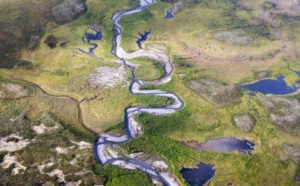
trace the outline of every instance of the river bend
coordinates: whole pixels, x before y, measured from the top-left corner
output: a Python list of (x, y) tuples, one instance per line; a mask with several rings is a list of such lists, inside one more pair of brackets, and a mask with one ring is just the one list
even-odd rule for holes
[[(179, 185), (176, 179), (168, 172), (160, 172), (152, 165), (133, 158), (125, 158), (114, 151), (111, 147), (117, 148), (117, 145), (123, 143), (127, 142), (133, 138), (141, 136), (143, 132), (139, 124), (135, 121), (134, 117), (143, 112), (155, 115), (168, 115), (184, 107), (184, 102), (176, 94), (169, 92), (158, 90), (141, 90), (140, 87), (144, 85), (158, 85), (166, 83), (170, 81), (174, 70), (174, 68), (170, 61), (170, 58), (162, 52), (154, 49), (150, 50), (146, 50), (142, 49), (132, 53), (127, 53), (120, 47), (121, 41), (122, 27), (119, 23), (119, 21), (123, 16), (132, 14), (143, 11), (147, 7), (156, 2), (155, 0), (140, 0), (140, 6), (135, 8), (118, 12), (113, 15), (112, 19), (115, 32), (116, 33), (113, 40), (113, 45), (112, 52), (116, 57), (120, 59), (120, 62), (131, 70), (133, 81), (129, 89), (132, 94), (141, 94), (159, 96), (173, 99), (174, 101), (172, 105), (161, 107), (155, 107), (139, 106), (127, 108), (125, 111), (125, 115), (126, 135), (121, 136), (110, 134), (103, 134), (99, 135), (94, 147), (94, 151), (97, 160), (101, 165), (110, 164), (126, 169), (133, 170), (139, 170), (147, 174), (152, 178), (157, 180), (168, 186), (175, 186)], [(126, 62), (127, 59), (132, 59), (139, 57), (146, 57), (160, 62), (164, 68), (165, 72), (164, 76), (157, 80), (153, 81), (141, 81), (135, 79), (135, 70), (134, 66)]]

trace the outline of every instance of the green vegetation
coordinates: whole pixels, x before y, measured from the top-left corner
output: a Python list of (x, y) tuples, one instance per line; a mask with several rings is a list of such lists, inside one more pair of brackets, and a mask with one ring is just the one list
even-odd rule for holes
[(264, 2), (261, 6), (262, 8), (266, 10), (271, 9), (276, 7), (276, 4), (272, 2), (266, 1), (268, 2)]
[(159, 62), (146, 58), (135, 58), (133, 63), (136, 64), (137, 64), (136, 67), (135, 74), (137, 79), (144, 80), (154, 80), (158, 79), (163, 76), (165, 72), (162, 66)]
[(115, 186), (120, 185), (129, 186), (136, 185), (136, 184), (148, 186), (152, 185), (151, 180), (149, 177), (142, 173), (137, 171), (126, 171), (111, 165), (102, 166), (97, 164), (93, 167), (93, 171), (98, 175), (102, 177), (105, 177), (105, 185), (110, 186)]
[[(175, 18), (168, 20), (164, 19), (166, 11), (175, 1), (167, 0), (158, 2), (140, 13), (126, 16), (119, 22), (123, 25), (122, 46), (126, 51), (137, 51), (138, 47), (135, 42), (139, 32), (153, 30), (145, 44), (163, 45), (165, 53), (170, 56), (175, 68), (171, 82), (160, 86), (146, 85), (141, 89), (158, 89), (175, 93), (185, 101), (185, 108), (167, 116), (157, 116), (141, 113), (136, 119), (143, 126), (144, 135), (121, 146), (129, 153), (142, 152), (159, 156), (169, 164), (173, 175), (187, 186), (179, 171), (183, 167), (195, 167), (200, 161), (214, 164), (217, 172), (210, 185), (227, 185), (230, 181), (235, 185), (294, 185), (294, 178), (298, 176), (300, 168), (282, 149), (283, 143), (300, 145), (298, 133), (292, 133), (276, 126), (270, 115), (276, 116), (284, 111), (293, 113), (293, 107), (281, 107), (280, 103), (274, 102), (274, 108), (264, 106), (258, 98), (265, 96), (250, 97), (246, 91), (236, 90), (229, 96), (226, 91), (216, 96), (214, 88), (209, 94), (214, 96), (214, 105), (196, 90), (187, 87), (188, 82), (206, 79), (234, 86), (258, 80), (259, 72), (269, 72), (269, 77), (274, 78), (281, 74), (285, 76), (289, 86), (294, 84), (300, 79), (293, 70), (300, 70), (299, 63), (300, 25), (298, 20), (287, 12), (277, 12), (273, 3), (260, 0), (252, 1), (186, 0), (183, 9), (175, 14)], [(7, 154), (16, 156), (18, 161), (28, 169), (17, 175), (11, 175), (16, 165), (12, 165), (6, 169), (0, 167), (1, 183), (5, 185), (13, 185), (25, 183), (40, 185), (47, 182), (58, 183), (57, 179), (39, 172), (37, 167), (51, 161), (55, 165), (43, 168), (48, 173), (57, 168), (64, 172), (67, 181), (83, 180), (83, 185), (103, 184), (112, 186), (127, 185), (151, 185), (151, 179), (145, 174), (135, 171), (123, 170), (111, 165), (101, 166), (96, 162), (91, 148), (80, 151), (71, 141), (93, 143), (96, 137), (84, 128), (79, 120), (78, 106), (75, 101), (61, 95), (70, 95), (81, 102), (82, 118), (87, 127), (98, 133), (106, 132), (124, 133), (124, 109), (133, 106), (142, 105), (158, 107), (173, 102), (163, 97), (140, 95), (131, 95), (129, 91), (130, 78), (128, 74), (125, 83), (108, 89), (92, 88), (89, 84), (89, 76), (99, 67), (119, 68), (115, 57), (111, 54), (113, 31), (111, 17), (117, 11), (139, 6), (138, 0), (86, 1), (87, 11), (75, 20), (61, 25), (54, 22), (50, 9), (63, 1), (39, 2), (35, 0), (30, 2), (2, 0), (0, 4), (0, 44), (0, 134), (2, 138), (16, 133), (25, 139), (30, 140), (30, 144), (19, 151), (0, 153), (1, 164)], [(224, 153), (200, 151), (185, 146), (183, 142), (194, 140), (200, 143), (208, 139), (215, 139), (230, 136), (253, 141), (256, 145), (252, 156), (235, 153)], [(136, 65), (136, 78), (143, 80), (156, 80), (165, 72), (159, 62), (143, 58), (128, 60)], [(96, 43), (100, 46), (94, 53), (100, 58), (94, 58), (80, 52), (78, 48), (88, 51), (90, 45), (82, 43), (81, 38), (92, 23), (103, 30), (103, 40)], [(214, 35), (221, 32), (237, 32), (244, 36), (253, 38), (253, 42), (248, 45), (240, 45), (217, 40)], [(234, 116), (249, 113), (257, 123), (249, 133), (243, 133), (234, 125)], [(42, 124), (49, 128), (59, 127), (52, 132), (39, 135), (33, 130), (33, 126), (38, 126)], [(292, 106), (299, 100), (299, 93), (286, 98)], [(13, 79), (27, 80), (40, 86), (48, 93), (55, 96), (46, 95), (39, 88), (23, 81), (18, 81)], [(65, 154), (56, 153), (55, 147), (69, 148), (75, 146)], [(90, 172), (84, 175), (74, 175), (84, 169)], [(274, 11), (264, 17), (260, 16), (265, 10)], [(218, 106), (222, 101), (231, 103), (222, 108)], [(7, 140), (18, 141), (14, 137)], [(74, 166), (69, 162), (76, 161)], [(54, 43), (56, 47), (50, 48)]]

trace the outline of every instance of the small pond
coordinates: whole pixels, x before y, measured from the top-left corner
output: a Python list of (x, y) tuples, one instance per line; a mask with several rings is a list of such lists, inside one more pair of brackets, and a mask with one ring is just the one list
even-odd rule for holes
[(101, 28), (96, 28), (96, 25), (92, 25), (94, 26), (90, 29), (95, 33), (91, 33), (85, 32), (85, 33), (82, 38), (83, 43), (86, 43), (85, 39), (86, 41), (87, 39), (88, 45), (89, 43), (92, 47), (89, 48), (89, 52), (90, 54), (94, 54), (94, 50), (99, 46), (95, 43), (91, 43), (91, 41), (95, 41), (99, 40), (98, 41), (102, 40), (102, 36), (103, 37)]
[(151, 34), (151, 30), (147, 31), (143, 32), (145, 33), (139, 33), (140, 37), (139, 39), (138, 37), (136, 42), (139, 48), (142, 49), (142, 42), (146, 41), (148, 39), (148, 35)]
[(225, 137), (227, 138), (216, 139), (212, 139), (208, 140), (207, 139), (205, 143), (199, 143), (194, 141), (186, 142), (184, 143), (187, 145), (195, 148), (201, 150), (213, 151), (224, 152), (232, 152), (237, 151), (246, 154), (250, 154), (251, 156), (253, 149), (254, 151), (254, 143), (247, 140), (240, 140), (236, 138), (232, 137)]
[(169, 8), (166, 13), (165, 19), (172, 19), (174, 17), (172, 13), (172, 8)]
[(290, 94), (296, 92), (300, 88), (295, 85), (291, 86), (288, 86), (284, 80), (284, 76), (280, 75), (275, 79), (265, 79), (249, 84), (245, 84), (240, 87), (254, 92), (260, 92), (264, 94), (273, 94), (277, 95)]
[(214, 165), (210, 164), (206, 164), (201, 162), (197, 166), (197, 168), (182, 168), (180, 171), (183, 177), (190, 186), (201, 186), (205, 184), (211, 180), (214, 177), (215, 173)]

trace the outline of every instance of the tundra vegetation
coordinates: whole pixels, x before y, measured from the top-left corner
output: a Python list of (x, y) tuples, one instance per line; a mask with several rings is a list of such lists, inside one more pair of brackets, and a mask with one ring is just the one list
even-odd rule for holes
[[(300, 100), (299, 91), (292, 95), (280, 96), (253, 94), (239, 88), (241, 84), (252, 82), (264, 78), (275, 78), (279, 75), (284, 75), (288, 84), (299, 86), (299, 76), (296, 71), (300, 72), (299, 54), (300, 37), (299, 6), (298, 1), (230, 0), (161, 0), (139, 13), (126, 16), (119, 22), (123, 25), (122, 46), (128, 53), (138, 50), (135, 37), (139, 32), (152, 31), (144, 45), (148, 49), (155, 49), (166, 53), (171, 59), (175, 69), (171, 82), (160, 86), (146, 86), (142, 89), (158, 89), (173, 92), (185, 101), (185, 108), (168, 116), (155, 116), (142, 113), (136, 118), (142, 126), (144, 135), (121, 146), (127, 153), (142, 152), (160, 157), (169, 164), (171, 172), (183, 185), (187, 185), (180, 172), (181, 167), (196, 167), (199, 162), (214, 164), (217, 171), (210, 185), (226, 185), (230, 183), (237, 185), (295, 185), (300, 179), (299, 146)], [(135, 7), (140, 3), (136, 0), (107, 0), (103, 1), (91, 0), (59, 0), (49, 1), (27, 0), (0, 0), (0, 142), (0, 163), (1, 183), (5, 185), (16, 185), (24, 183), (31, 185), (79, 183), (83, 185), (152, 185), (151, 179), (146, 175), (137, 171), (123, 170), (110, 165), (102, 166), (97, 163), (93, 155), (92, 146), (96, 136), (86, 128), (97, 133), (108, 132), (120, 134), (124, 132), (124, 111), (127, 107), (139, 105), (158, 106), (170, 104), (170, 100), (164, 98), (142, 95), (134, 96), (128, 91), (131, 80), (130, 69), (120, 69), (120, 64), (111, 53), (113, 30), (111, 18), (114, 12)], [(233, 137), (250, 140), (256, 144), (252, 156), (239, 153), (226, 153), (197, 150), (185, 145), (184, 142), (195, 141), (202, 143), (208, 139), (218, 139), (225, 137)], [(136, 58), (128, 61), (136, 66), (136, 78), (144, 80), (153, 80), (162, 76), (164, 72), (158, 61), (142, 58)], [(82, 53), (79, 49), (87, 51), (90, 46), (83, 43), (81, 38), (93, 23), (102, 28), (103, 36), (102, 41), (96, 41), (99, 46), (94, 52), (95, 57)], [(164, 19), (166, 11), (180, 1), (180, 10), (175, 13), (172, 19)], [(11, 144), (11, 149), (4, 148), (5, 144)], [(110, 82), (112, 86), (107, 86), (104, 82)], [(65, 96), (72, 96), (73, 100)]]

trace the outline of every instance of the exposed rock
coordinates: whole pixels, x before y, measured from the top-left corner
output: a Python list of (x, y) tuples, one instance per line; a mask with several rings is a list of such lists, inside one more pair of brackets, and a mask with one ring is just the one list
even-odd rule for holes
[(300, 14), (300, 2), (297, 0), (291, 0), (287, 1), (279, 0), (268, 0), (263, 4), (262, 8), (267, 7), (273, 13), (282, 13), (286, 14), (290, 16), (299, 16)]
[(11, 134), (11, 135), (4, 137), (0, 138), (0, 152), (13, 152), (18, 151), (22, 149), (27, 146), (30, 142), (28, 139), (24, 139), (21, 137), (14, 134)]
[(254, 43), (254, 39), (252, 37), (246, 36), (241, 36), (241, 33), (240, 33), (236, 31), (223, 31), (225, 32), (221, 32), (214, 34), (214, 38), (221, 41), (225, 41), (227, 43), (237, 45), (250, 45)]
[(82, 141), (78, 142), (70, 140), (72, 141), (70, 142), (78, 146), (80, 150), (85, 149), (87, 149), (92, 148), (92, 144), (91, 144), (87, 142)]
[(59, 128), (58, 126), (50, 127), (46, 127), (43, 123), (38, 126), (32, 126), (32, 129), (39, 135), (49, 132), (51, 132)]
[(282, 147), (283, 151), (296, 163), (300, 163), (300, 147), (299, 145), (295, 145), (285, 144)]
[(94, 69), (92, 74), (89, 77), (89, 86), (95, 89), (112, 88), (113, 88), (119, 84), (123, 83), (127, 80), (125, 78), (127, 74), (123, 65), (118, 68), (104, 67), (100, 67), (96, 69)]
[(62, 3), (57, 5), (52, 8), (52, 13), (54, 17), (54, 21), (58, 24), (62, 24), (73, 21), (74, 20), (80, 16), (81, 14), (85, 13), (87, 9), (85, 4), (85, 0), (64, 0)]
[(234, 85), (230, 85), (222, 84), (222, 83), (215, 80), (207, 79), (199, 79), (197, 80), (192, 80), (186, 83), (186, 85), (197, 93), (199, 94), (209, 101), (216, 104), (224, 106), (228, 106), (229, 105), (238, 103), (242, 94), (241, 90), (238, 86)]
[(14, 156), (10, 156), (12, 155), (8, 154), (4, 156), (4, 160), (3, 161), (0, 165), (1, 165), (3, 169), (8, 169), (12, 164), (14, 168), (13, 168), (11, 173), (13, 174), (11, 175), (18, 175), (21, 170), (25, 171), (27, 168), (17, 161), (17, 158)]
[(265, 71), (261, 71), (263, 72), (259, 72), (258, 77), (261, 79), (267, 78), (269, 76), (269, 72)]
[(247, 114), (243, 114), (243, 115), (234, 116), (234, 120), (235, 124), (242, 132), (246, 133), (250, 132), (253, 128), (255, 124), (255, 120), (254, 119), (251, 115)]
[(282, 129), (289, 132), (298, 133), (300, 132), (300, 105), (299, 100), (285, 97), (267, 96), (258, 96), (260, 102), (266, 109), (270, 115), (271, 120), (278, 126)]
[(68, 153), (68, 148), (57, 147), (55, 147), (54, 151), (55, 149), (56, 153), (60, 154), (64, 154)]
[(180, 11), (184, 8), (184, 3), (182, 2), (177, 2), (173, 4), (172, 13), (174, 14)]

